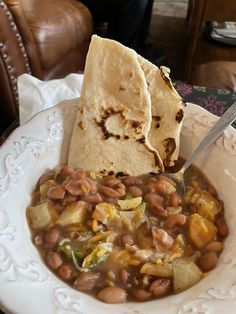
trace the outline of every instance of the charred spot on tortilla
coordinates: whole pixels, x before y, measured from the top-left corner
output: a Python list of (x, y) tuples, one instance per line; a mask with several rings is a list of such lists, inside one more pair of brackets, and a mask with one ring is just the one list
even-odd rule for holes
[(157, 128), (160, 128), (160, 124), (161, 118), (160, 116), (152, 116), (152, 119), (158, 122), (156, 123), (155, 127)]
[(85, 129), (83, 127), (83, 125), (82, 121), (80, 121), (78, 122), (78, 126), (81, 130)]
[(153, 116), (151, 117), (157, 121), (161, 121), (161, 117), (159, 116)]
[(163, 161), (165, 166), (167, 167), (170, 166), (171, 157), (176, 148), (176, 142), (174, 138), (169, 138), (165, 139), (165, 140), (163, 144), (165, 148), (166, 156), (165, 160)]
[(185, 108), (187, 106), (187, 102), (186, 101), (182, 99), (182, 103)]
[(129, 138), (128, 134), (127, 136), (126, 134), (124, 137), (125, 140), (128, 140)]
[(95, 120), (97, 124), (101, 129), (103, 134), (103, 137), (105, 140), (111, 137), (116, 137), (114, 138), (120, 139), (120, 135), (116, 135), (112, 133), (110, 133), (107, 129), (105, 124), (106, 122), (106, 120), (103, 120), (99, 122)]
[(177, 113), (175, 119), (179, 124), (182, 120), (184, 115), (184, 113), (182, 109), (181, 108)]
[(140, 139), (137, 139), (137, 142), (144, 144), (146, 140), (145, 137), (141, 137)]
[(121, 84), (120, 83), (119, 90), (120, 91), (125, 91), (127, 89)]
[(123, 120), (125, 120), (125, 118), (123, 114), (122, 110), (117, 110), (117, 112), (114, 108), (110, 107), (105, 110), (100, 121), (98, 121), (95, 119), (96, 124), (101, 128), (103, 135), (103, 137), (105, 140), (111, 138), (109, 137), (113, 137), (117, 139), (119, 139), (122, 137), (118, 134), (115, 134), (111, 132), (108, 131), (106, 125), (107, 120), (112, 116), (116, 115), (120, 115)]
[(108, 175), (112, 176), (110, 175), (114, 175), (114, 171), (110, 171), (109, 170)]
[(160, 67), (160, 70), (161, 76), (163, 80), (170, 89), (173, 89), (173, 87), (170, 79), (166, 74), (163, 67)]
[(116, 177), (123, 177), (128, 175), (124, 173), (125, 172), (120, 171), (116, 173)]
[(139, 121), (131, 121), (131, 125), (133, 129), (134, 128), (137, 129), (137, 128), (141, 128), (141, 122)]

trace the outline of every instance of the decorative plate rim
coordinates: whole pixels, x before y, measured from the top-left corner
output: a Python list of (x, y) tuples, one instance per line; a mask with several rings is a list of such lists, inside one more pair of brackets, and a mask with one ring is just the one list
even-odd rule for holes
[[(143, 303), (130, 303), (119, 305), (107, 305), (96, 300), (71, 288), (61, 281), (42, 263), (36, 250), (31, 243), (30, 236), (23, 210), (30, 201), (29, 191), (38, 175), (34, 174), (31, 182), (27, 179), (27, 175), (32, 174), (28, 171), (38, 164), (38, 173), (47, 166), (51, 166), (61, 159), (65, 158), (67, 152), (66, 149), (61, 157), (61, 145), (66, 143), (70, 137), (73, 123), (78, 105), (78, 100), (64, 101), (53, 107), (37, 114), (28, 122), (15, 130), (1, 147), (0, 152), (0, 196), (2, 200), (0, 207), (0, 301), (3, 310), (26, 314), (32, 312), (36, 314), (41, 312), (38, 302), (39, 312), (35, 311), (35, 307), (32, 303), (37, 301), (35, 294), (43, 291), (44, 296), (48, 313), (86, 313), (94, 308), (99, 303), (99, 309), (97, 313), (110, 313), (114, 311), (125, 314), (132, 314), (155, 313), (157, 302), (162, 313), (170, 314), (194, 313), (221, 313), (220, 303), (227, 307), (236, 301), (236, 277), (229, 276), (236, 266), (236, 232), (231, 231), (226, 241), (227, 246), (220, 259), (220, 265), (214, 271), (209, 274), (209, 282), (217, 283), (216, 287), (211, 286), (204, 290), (204, 278), (200, 283), (180, 294), (154, 301)], [(186, 109), (186, 116), (182, 131), (181, 140), (187, 148), (187, 154), (191, 153), (191, 145), (195, 145), (218, 118), (203, 108), (188, 102)], [(230, 182), (232, 187), (236, 187), (236, 172), (231, 162), (236, 156), (236, 130), (231, 127), (217, 140), (208, 155), (215, 151), (220, 153), (229, 163), (223, 174), (223, 182)], [(30, 293), (34, 289), (35, 293), (31, 293), (30, 303), (27, 309), (19, 305), (18, 295), (14, 296), (15, 302), (12, 302), (8, 289), (13, 292)], [(230, 227), (236, 220), (236, 215), (230, 209), (230, 200), (227, 199), (226, 206), (229, 206)], [(15, 206), (14, 195), (18, 197), (25, 187), (27, 192)], [(220, 276), (224, 267), (228, 269), (224, 277)], [(199, 163), (204, 163), (205, 156), (201, 156)], [(218, 178), (211, 168), (212, 177)], [(23, 251), (19, 251), (23, 246)]]

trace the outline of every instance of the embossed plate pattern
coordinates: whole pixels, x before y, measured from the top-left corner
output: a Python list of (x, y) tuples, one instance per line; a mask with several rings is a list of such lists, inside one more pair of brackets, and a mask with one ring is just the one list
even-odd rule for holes
[[(25, 215), (25, 209), (30, 202), (30, 194), (38, 178), (45, 169), (54, 167), (62, 162), (66, 162), (66, 158), (77, 106), (77, 101), (65, 101), (55, 107), (40, 113), (33, 118), (26, 124), (15, 130), (0, 150), (0, 294), (0, 303), (2, 308), (11, 313), (26, 314), (66, 314), (85, 314), (89, 313), (104, 314), (109, 313), (132, 314), (181, 314), (186, 313), (211, 314), (233, 313), (236, 305), (236, 235), (236, 184), (236, 131), (231, 127), (198, 159), (196, 163), (208, 177), (219, 193), (225, 204), (226, 218), (229, 225), (230, 234), (225, 243), (225, 249), (220, 257), (218, 266), (196, 285), (183, 293), (158, 300), (142, 303), (131, 303), (116, 305), (104, 304), (85, 294), (76, 291), (62, 282), (44, 265), (30, 239), (30, 234)], [(200, 107), (188, 103), (181, 139), (181, 155), (186, 158), (212, 125), (218, 119)]]

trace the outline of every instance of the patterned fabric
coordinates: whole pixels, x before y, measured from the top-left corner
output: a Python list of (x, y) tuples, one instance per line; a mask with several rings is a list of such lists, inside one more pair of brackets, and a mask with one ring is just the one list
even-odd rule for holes
[[(218, 116), (222, 116), (225, 111), (236, 101), (236, 93), (231, 92), (227, 90), (216, 89), (189, 85), (180, 81), (178, 81), (173, 84), (180, 95), (186, 102), (190, 102), (198, 105), (204, 108), (208, 111)], [(236, 129), (236, 120), (233, 125)]]

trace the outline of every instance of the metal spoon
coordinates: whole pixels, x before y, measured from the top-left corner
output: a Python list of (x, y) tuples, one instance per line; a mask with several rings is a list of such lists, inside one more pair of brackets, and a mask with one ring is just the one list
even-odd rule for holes
[(180, 196), (185, 196), (186, 190), (186, 189), (183, 176), (185, 172), (187, 169), (200, 154), (221, 135), (226, 128), (236, 119), (236, 102), (234, 102), (226, 112), (219, 119), (210, 130), (206, 136), (200, 143), (187, 160), (179, 171), (175, 173), (165, 173), (165, 176), (167, 176), (174, 180), (177, 184), (177, 190)]

